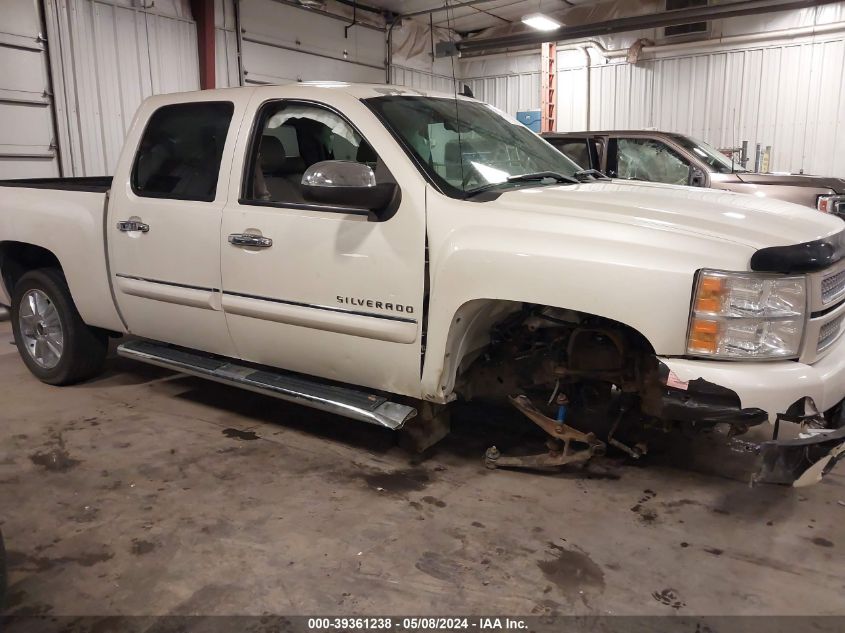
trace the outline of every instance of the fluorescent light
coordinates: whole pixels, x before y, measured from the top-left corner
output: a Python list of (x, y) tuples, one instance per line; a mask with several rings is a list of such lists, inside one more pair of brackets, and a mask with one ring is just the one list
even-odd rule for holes
[(521, 21), (528, 26), (539, 31), (552, 31), (559, 28), (563, 25), (556, 20), (540, 13), (535, 13), (523, 17)]

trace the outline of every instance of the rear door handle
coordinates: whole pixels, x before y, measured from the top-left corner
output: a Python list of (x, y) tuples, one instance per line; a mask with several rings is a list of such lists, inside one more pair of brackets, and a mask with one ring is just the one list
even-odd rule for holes
[(271, 247), (273, 243), (272, 239), (258, 235), (252, 234), (231, 234), (228, 238), (229, 243), (236, 246), (241, 246), (257, 248), (267, 248)]
[(138, 232), (147, 233), (150, 229), (149, 225), (139, 221), (131, 220), (117, 222), (117, 229), (122, 232)]

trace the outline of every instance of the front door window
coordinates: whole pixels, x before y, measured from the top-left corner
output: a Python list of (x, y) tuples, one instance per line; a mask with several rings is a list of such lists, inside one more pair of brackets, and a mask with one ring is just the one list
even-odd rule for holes
[(347, 121), (328, 108), (300, 102), (269, 103), (261, 113), (261, 135), (255, 141), (251, 158), (251, 171), (246, 183), (245, 200), (283, 204), (302, 204), (307, 202), (302, 194), (301, 179), (306, 169), (318, 162), (329, 160), (340, 160), (364, 163), (374, 169), (378, 176), (378, 157), (372, 148)]
[(612, 166), (610, 159), (608, 166), (608, 175), (616, 178), (648, 181), (682, 185), (688, 184), (690, 172), (690, 164), (664, 143), (653, 139), (643, 138), (619, 138), (611, 141), (611, 145), (616, 144), (616, 152), (611, 146), (611, 157), (615, 159)]

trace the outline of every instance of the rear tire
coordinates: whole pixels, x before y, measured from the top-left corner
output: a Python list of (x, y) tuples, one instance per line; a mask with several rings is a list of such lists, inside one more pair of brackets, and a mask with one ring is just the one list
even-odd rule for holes
[(21, 357), (33, 375), (43, 382), (53, 385), (69, 385), (93, 377), (102, 370), (108, 347), (108, 340), (105, 334), (89, 327), (83, 322), (73, 302), (65, 278), (59, 270), (52, 268), (44, 268), (28, 272), (22, 276), (14, 289), (11, 314), (14, 338)]

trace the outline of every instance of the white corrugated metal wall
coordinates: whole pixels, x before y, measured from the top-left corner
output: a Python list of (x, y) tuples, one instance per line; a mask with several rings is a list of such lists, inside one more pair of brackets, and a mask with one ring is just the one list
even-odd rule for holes
[(56, 95), (56, 116), (63, 173), (66, 177), (112, 174), (126, 133), (140, 101), (153, 94), (199, 89), (196, 25), (191, 18), (187, 0), (140, 0), (45, 0), (46, 17), (52, 74)]
[[(743, 140), (772, 146), (771, 170), (845, 175), (845, 98), (839, 98), (845, 89), (845, 28), (837, 31), (837, 25), (845, 26), (845, 2), (809, 9), (716, 21), (710, 23), (710, 38), (731, 37), (752, 33), (771, 33), (766, 39), (744, 44), (703, 43), (685, 51), (661, 52), (659, 47), (633, 65), (624, 61), (624, 50), (641, 36), (664, 44), (668, 42), (657, 29), (598, 39), (606, 49), (623, 51), (623, 57), (605, 58), (596, 46), (587, 46), (592, 59), (588, 87), (586, 56), (584, 49), (559, 50), (557, 130), (562, 131), (585, 129), (588, 109), (590, 130), (652, 127), (691, 134), (722, 148), (732, 146)], [(540, 108), (540, 53), (462, 60), (462, 80), (471, 86), (476, 96), (514, 115), (519, 110)], [(784, 37), (786, 29), (816, 28), (815, 35)]]
[(534, 110), (540, 110), (541, 84), (540, 72), (536, 73), (518, 73), (479, 77), (464, 77), (461, 82), (469, 85), (475, 97), (513, 115), (519, 111)]
[(588, 108), (590, 129), (638, 128), (649, 127), (692, 134), (718, 147), (732, 147), (747, 139), (752, 149), (756, 143), (772, 146), (770, 170), (845, 175), (845, 149), (841, 147), (845, 128), (845, 102), (838, 97), (845, 89), (845, 2), (815, 8), (715, 21), (710, 24), (710, 41), (672, 46), (657, 29), (602, 39), (604, 47), (623, 51), (640, 36), (670, 46), (654, 48), (633, 65), (616, 55), (606, 59), (597, 47), (591, 47), (592, 63), (589, 79), (589, 100), (586, 93), (587, 79), (584, 51), (559, 52), (559, 91), (558, 129), (562, 131), (585, 128)]
[[(845, 101), (839, 97), (845, 89), (845, 34), (841, 35), (740, 49), (671, 56), (641, 61), (637, 65), (619, 62), (590, 68), (590, 129), (654, 128), (691, 134), (718, 147), (733, 147), (743, 140), (772, 146), (771, 170), (845, 175)], [(558, 78), (560, 131), (583, 129), (585, 121), (585, 68), (561, 70)]]
[(541, 94), (540, 55), (514, 55), (482, 58), (474, 60), (462, 60), (460, 66), (461, 82), (469, 85), (476, 99), (484, 101), (512, 115), (519, 111), (540, 109)]
[(38, 0), (4, 0), (2, 21), (0, 28), (0, 146), (0, 178), (49, 177), (58, 175), (58, 164), (55, 147), (55, 131), (51, 103), (51, 95), (46, 48), (42, 32)]
[(391, 83), (396, 85), (409, 87), (424, 91), (429, 90), (443, 92), (451, 92), (455, 89), (452, 76), (429, 72), (393, 63), (392, 67)]

